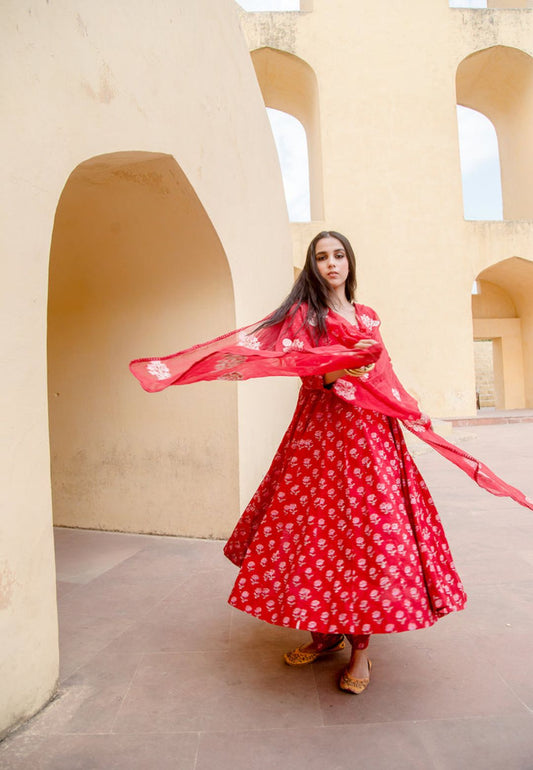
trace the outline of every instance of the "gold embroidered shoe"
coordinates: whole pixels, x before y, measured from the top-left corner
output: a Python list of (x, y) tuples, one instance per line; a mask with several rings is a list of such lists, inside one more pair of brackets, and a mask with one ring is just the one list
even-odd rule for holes
[(361, 694), (368, 686), (370, 679), (370, 674), (372, 667), (372, 663), (370, 659), (368, 659), (368, 671), (369, 673), (368, 677), (360, 678), (355, 678), (348, 674), (346, 669), (342, 672), (339, 681), (339, 687), (341, 690), (355, 694)]
[(345, 646), (345, 642), (342, 636), (333, 645), (320, 650), (309, 650), (303, 649), (304, 645), (284, 654), (284, 660), (287, 665), (294, 666), (298, 666), (310, 664), (322, 656), (328, 654), (337, 652), (343, 650)]

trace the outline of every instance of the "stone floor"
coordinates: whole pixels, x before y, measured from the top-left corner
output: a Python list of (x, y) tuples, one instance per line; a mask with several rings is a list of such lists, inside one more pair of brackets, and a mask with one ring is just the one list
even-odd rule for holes
[[(236, 570), (223, 559), (221, 542), (60, 529), (56, 531), (60, 630), (61, 678), (57, 699), (0, 746), (0, 767), (12, 770), (255, 770), (345, 770), (519, 770), (533, 769), (533, 512), (479, 490), (465, 475), (431, 451), (416, 458), (440, 508), (459, 569), (470, 596), (467, 611), (445, 618), (431, 629), (404, 634), (376, 636), (371, 643), (372, 682), (363, 696), (346, 695), (336, 688), (336, 675), (347, 655), (342, 653), (297, 671), (282, 664), (282, 652), (307, 638), (304, 633), (271, 627), (231, 609), (225, 601)], [(453, 437), (511, 482), (533, 495), (533, 423), (520, 423), (454, 430)]]

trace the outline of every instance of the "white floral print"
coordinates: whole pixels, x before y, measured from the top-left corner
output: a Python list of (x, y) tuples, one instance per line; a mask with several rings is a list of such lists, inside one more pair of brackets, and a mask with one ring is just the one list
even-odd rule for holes
[(284, 338), (282, 341), (282, 348), (283, 352), (287, 352), (292, 349), (299, 350), (303, 350), (304, 346), (303, 342), (300, 340), (292, 340), (289, 338)]
[(419, 418), (415, 419), (406, 419), (402, 420), (406, 427), (410, 430), (417, 433), (422, 433), (426, 430), (431, 428), (431, 420), (427, 415), (423, 414)]
[(358, 316), (361, 321), (366, 328), (371, 331), (375, 328), (380, 326), (380, 322), (379, 319), (373, 319), (368, 315), (363, 313)]
[(258, 350), (262, 347), (260, 341), (257, 336), (251, 334), (247, 334), (243, 331), (238, 333), (237, 341), (238, 346), (245, 347), (245, 348)]
[(334, 389), (337, 395), (346, 400), (354, 400), (356, 393), (356, 386), (352, 383), (340, 378), (335, 381)]
[(149, 362), (148, 362), (146, 367), (148, 372), (159, 380), (165, 380), (170, 378), (171, 374), (170, 370), (167, 365), (160, 360), (154, 360)]

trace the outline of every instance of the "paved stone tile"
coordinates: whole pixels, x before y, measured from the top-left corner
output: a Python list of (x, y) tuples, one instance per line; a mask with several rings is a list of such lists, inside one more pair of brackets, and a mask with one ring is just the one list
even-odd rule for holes
[(230, 649), (237, 655), (246, 655), (248, 650), (252, 652), (259, 649), (265, 650), (272, 650), (281, 660), (284, 652), (289, 651), (309, 641), (309, 632), (275, 626), (259, 620), (234, 608), (230, 608), (231, 625), (230, 638)]
[(533, 648), (531, 632), (525, 633), (520, 629), (509, 628), (506, 633), (499, 633), (487, 634), (479, 639), (478, 647), (493, 669), (509, 687), (520, 701), (533, 713), (533, 680), (531, 659)]
[(100, 653), (84, 666), (80, 668), (61, 685), (57, 696), (52, 703), (32, 720), (27, 727), (28, 734), (43, 735), (82, 733), (87, 734), (106, 733), (111, 732), (113, 724), (142, 656), (121, 652), (117, 654)]
[(154, 653), (159, 652), (202, 652), (207, 653), (219, 650), (228, 650), (230, 638), (231, 609), (222, 597), (216, 596), (207, 598), (201, 602), (189, 597), (183, 598), (177, 595), (160, 604), (140, 621), (132, 623), (123, 633), (118, 636), (106, 647), (105, 651)]
[(78, 535), (79, 530), (57, 528), (55, 534), (55, 542), (56, 552), (60, 552), (61, 556), (56, 562), (57, 580), (83, 584), (87, 583), (138, 552), (142, 545), (142, 536), (137, 540), (135, 536), (118, 533), (108, 533), (85, 530), (81, 539)]
[(415, 632), (417, 636), (426, 635), (442, 639), (447, 638), (454, 639), (459, 645), (462, 638), (490, 636), (496, 633), (507, 633), (511, 629), (533, 632), (533, 609), (532, 604), (533, 582), (508, 583), (502, 585), (486, 583), (474, 585), (467, 581), (468, 601), (464, 610), (441, 619), (431, 628)]
[(160, 581), (140, 580), (134, 582), (121, 580), (112, 571), (68, 593), (59, 603), (60, 614), (95, 615), (93, 616), (134, 620), (145, 614), (158, 602), (162, 601), (175, 587), (175, 580)]
[(463, 639), (459, 647), (435, 636), (430, 639), (413, 633), (378, 636), (370, 642), (369, 655), (373, 662), (371, 681), (367, 690), (358, 697), (343, 693), (337, 688), (338, 673), (342, 666), (341, 661), (330, 659), (313, 664), (325, 724), (332, 724), (409, 721), (426, 719), (465, 718), (480, 716), (523, 714), (525, 708), (523, 703), (498, 673), (493, 664), (472, 639)]
[(65, 596), (78, 587), (78, 583), (72, 583), (64, 581), (56, 580), (56, 592), (59, 603)]
[(136, 735), (93, 735), (89, 736), (71, 735), (50, 737), (21, 735), (6, 740), (0, 747), (0, 767), (10, 770), (195, 770), (198, 739), (197, 734), (151, 735), (140, 734)]
[(520, 715), (477, 718), (462, 720), (440, 720), (417, 723), (417, 734), (432, 757), (437, 770), (521, 770), (531, 770), (533, 763), (533, 714), (525, 713)]
[(361, 725), (273, 730), (258, 730), (247, 732), (206, 733), (201, 736), (196, 770), (267, 770), (273, 770), (301, 768), (307, 770), (411, 770), (434, 770), (435, 766), (430, 753), (418, 736), (413, 726), (407, 723), (398, 724)]
[(190, 540), (177, 538), (162, 538), (158, 548), (160, 538), (154, 537), (152, 543), (147, 544), (144, 548), (128, 559), (122, 562), (113, 569), (113, 577), (125, 583), (134, 583), (148, 579), (152, 582), (162, 581), (166, 582), (170, 580), (178, 585), (200, 572), (205, 572), (209, 573), (214, 570), (224, 571), (229, 575), (236, 575), (236, 568), (228, 562), (223, 555), (223, 543), (219, 541)]
[(515, 547), (505, 546), (500, 542), (486, 543), (472, 541), (467, 545), (453, 548), (454, 560), (463, 582), (468, 591), (469, 584), (474, 585), (482, 583), (490, 585), (533, 581), (533, 564), (530, 563), (527, 550), (519, 550)]
[(142, 619), (131, 624), (128, 629), (110, 643), (106, 651), (153, 652), (201, 651), (205, 652), (229, 648), (231, 607), (226, 603), (234, 577), (225, 569), (201, 569), (193, 572), (179, 581), (179, 586), (170, 592), (165, 599), (157, 603), (143, 615)]
[(60, 682), (64, 682), (69, 677), (79, 668), (84, 665), (100, 652), (114, 639), (130, 626), (132, 621), (126, 618), (101, 617), (84, 613), (78, 613), (74, 610), (70, 613), (60, 612), (59, 617), (60, 676)]
[(322, 721), (312, 671), (295, 671), (286, 666), (277, 655), (259, 650), (247, 650), (247, 656), (216, 652), (210, 653), (154, 654), (145, 656), (139, 667), (114, 725), (114, 731), (122, 733), (135, 733), (140, 731), (159, 732), (216, 731), (259, 727), (264, 728), (321, 725)]

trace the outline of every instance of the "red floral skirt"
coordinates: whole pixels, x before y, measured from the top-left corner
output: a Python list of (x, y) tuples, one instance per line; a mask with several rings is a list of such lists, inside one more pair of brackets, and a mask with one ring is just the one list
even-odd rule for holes
[(228, 602), (233, 606), (271, 624), (324, 633), (368, 634), (398, 632), (432, 625), (438, 617), (463, 608), (466, 596), (452, 559), (442, 525), (428, 489), (406, 447), (403, 435), (396, 419), (346, 403), (330, 390), (303, 385), (293, 418), (269, 470), (235, 528), (223, 552), (240, 569)]

